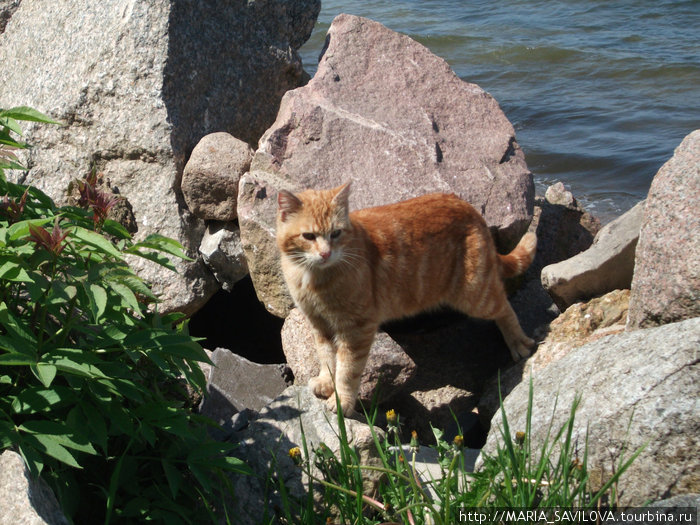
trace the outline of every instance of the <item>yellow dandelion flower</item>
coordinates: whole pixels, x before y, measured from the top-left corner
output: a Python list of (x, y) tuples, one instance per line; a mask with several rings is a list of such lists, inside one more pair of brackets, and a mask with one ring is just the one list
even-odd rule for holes
[(288, 454), (289, 456), (294, 462), (297, 465), (301, 464), (302, 459), (302, 455), (301, 451), (299, 447), (294, 447), (289, 449)]

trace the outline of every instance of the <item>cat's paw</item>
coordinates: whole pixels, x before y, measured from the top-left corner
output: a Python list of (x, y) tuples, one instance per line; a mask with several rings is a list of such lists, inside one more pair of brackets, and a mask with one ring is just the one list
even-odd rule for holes
[(326, 407), (330, 412), (335, 413), (337, 412), (337, 404), (336, 397), (337, 396), (333, 395), (326, 400)]
[[(349, 417), (355, 415), (355, 404), (354, 399), (345, 399), (341, 397), (340, 404), (341, 409), (344, 416)], [(337, 404), (336, 397), (337, 396), (333, 395), (327, 399), (326, 404), (326, 408), (333, 413), (337, 413)]]
[(523, 336), (514, 341), (513, 340), (509, 346), (512, 358), (515, 362), (519, 361), (521, 357), (524, 358), (529, 357), (533, 348), (535, 347), (535, 341), (528, 337), (523, 335)]
[(334, 391), (334, 386), (332, 381), (330, 378), (319, 376), (309, 379), (309, 387), (316, 397), (323, 399), (331, 398)]

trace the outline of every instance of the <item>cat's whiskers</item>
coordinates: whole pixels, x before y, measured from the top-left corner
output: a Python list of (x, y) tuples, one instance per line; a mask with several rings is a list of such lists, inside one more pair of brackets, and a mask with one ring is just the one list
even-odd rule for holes
[(314, 265), (314, 261), (309, 258), (305, 252), (292, 252), (285, 255), (296, 265), (304, 269), (311, 269)]

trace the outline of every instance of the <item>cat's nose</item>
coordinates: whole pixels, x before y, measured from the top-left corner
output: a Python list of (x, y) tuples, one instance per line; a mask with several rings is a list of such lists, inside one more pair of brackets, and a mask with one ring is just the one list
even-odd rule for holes
[(320, 257), (325, 261), (331, 256), (331, 251), (329, 250), (323, 250), (319, 252)]

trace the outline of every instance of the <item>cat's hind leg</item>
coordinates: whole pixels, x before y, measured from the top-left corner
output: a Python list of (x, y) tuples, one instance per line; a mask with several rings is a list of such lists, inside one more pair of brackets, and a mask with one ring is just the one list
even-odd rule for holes
[(511, 306), (506, 300), (502, 309), (500, 316), (494, 319), (501, 332), (510, 351), (512, 357), (515, 362), (519, 361), (521, 357), (527, 357), (531, 355), (531, 350), (535, 344), (534, 340), (528, 337), (523, 331), (518, 320), (516, 315)]
[(482, 319), (495, 321), (502, 334), (514, 361), (519, 361), (521, 357), (527, 357), (531, 354), (531, 350), (536, 343), (524, 333), (516, 315), (507, 299), (502, 283), (497, 274), (493, 273), (482, 286), (477, 289), (476, 293), (469, 291), (450, 304), (469, 316)]

